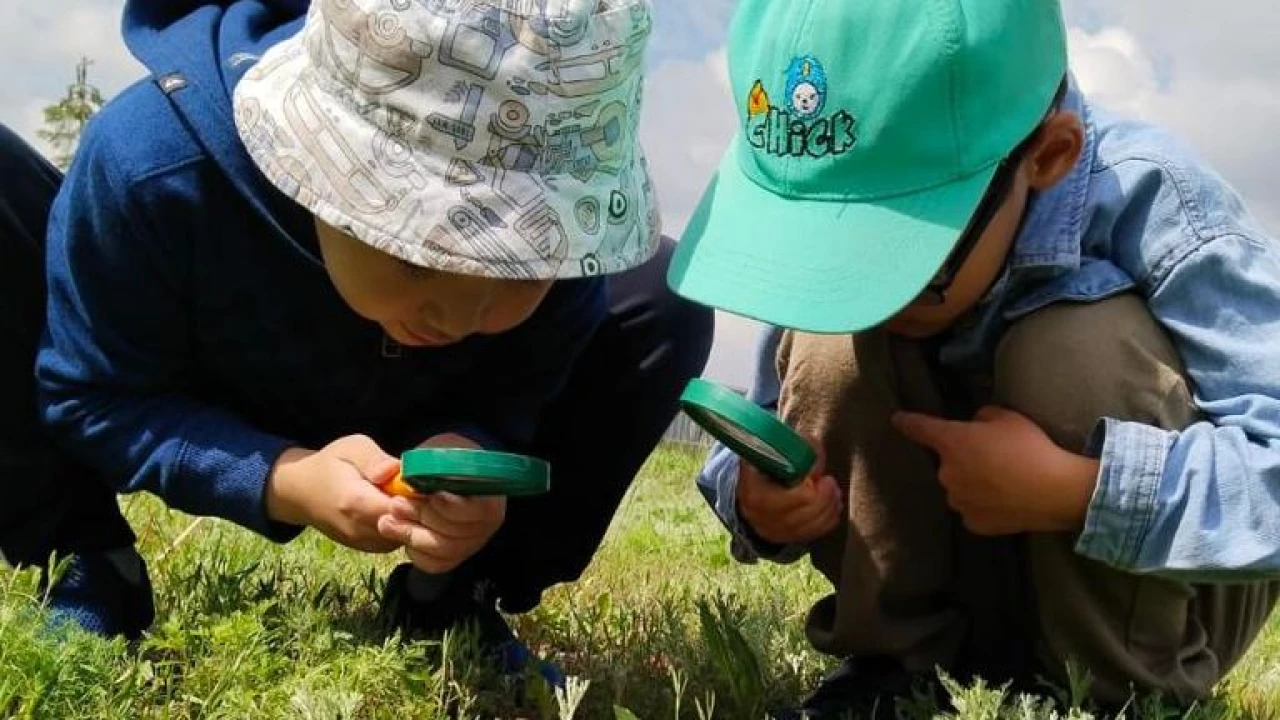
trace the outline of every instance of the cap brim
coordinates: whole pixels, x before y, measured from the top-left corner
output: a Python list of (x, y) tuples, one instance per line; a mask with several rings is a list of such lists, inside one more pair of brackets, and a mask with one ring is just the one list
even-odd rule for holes
[(996, 171), (994, 166), (965, 179), (922, 192), (865, 203), (788, 199), (764, 189), (741, 171), (736, 153), (728, 153), (685, 231), (672, 263), (668, 281), (676, 292), (696, 302), (773, 325), (813, 333), (855, 333), (881, 324), (916, 299), (942, 266), (977, 207)]

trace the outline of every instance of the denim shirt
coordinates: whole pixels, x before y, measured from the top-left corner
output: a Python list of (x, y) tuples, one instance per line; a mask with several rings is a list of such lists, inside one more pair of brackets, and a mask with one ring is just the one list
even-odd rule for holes
[[(1076, 549), (1079, 554), (1126, 572), (1156, 575), (1193, 582), (1236, 582), (1280, 577), (1280, 244), (1252, 218), (1233, 189), (1176, 139), (1156, 127), (1116, 117), (1089, 105), (1073, 85), (1063, 106), (1083, 119), (1087, 136), (1080, 162), (1063, 182), (1033, 199), (1002, 276), (941, 352), (943, 363), (962, 369), (989, 368), (995, 344), (1009, 324), (1052, 303), (1092, 302), (1130, 291), (1140, 294), (1173, 341), (1189, 375), (1202, 420), (1179, 433), (1104, 417), (1096, 429), (1090, 452), (1101, 461), (1098, 481)], [(732, 534), (734, 555), (740, 562), (793, 562), (807, 553), (804, 547), (770, 547), (758, 541), (736, 514), (737, 458), (717, 444), (698, 479), (699, 489)], [(781, 329), (767, 328), (759, 343), (751, 400), (775, 412), (780, 389), (775, 360)]]

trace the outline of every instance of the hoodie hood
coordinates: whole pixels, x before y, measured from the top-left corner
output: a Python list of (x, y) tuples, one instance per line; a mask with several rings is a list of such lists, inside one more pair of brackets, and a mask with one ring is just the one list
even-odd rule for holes
[(265, 178), (246, 152), (236, 129), (232, 99), (234, 87), (268, 48), (300, 31), (309, 3), (305, 0), (239, 0), (216, 2), (205, 0), (127, 0), (123, 18), (123, 37), (130, 52), (147, 70), (167, 96), (193, 136), (238, 191), (255, 208), (264, 221), (318, 263), (314, 242), (285, 230), (281, 223), (282, 214), (295, 214), (301, 209), (278, 192)]
[[(168, 74), (179, 68), (190, 71), (209, 70), (223, 59), (259, 55), (272, 45), (297, 31), (309, 5), (306, 0), (235, 0), (228, 2), (211, 2), (207, 0), (128, 0), (124, 11), (123, 34), (127, 49), (151, 72), (158, 75)], [(225, 87), (229, 93), (239, 77), (237, 73)]]

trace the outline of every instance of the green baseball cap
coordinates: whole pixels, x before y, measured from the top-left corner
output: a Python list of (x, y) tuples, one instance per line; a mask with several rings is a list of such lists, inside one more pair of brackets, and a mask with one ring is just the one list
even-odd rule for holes
[(916, 298), (942, 266), (976, 210), (1000, 163), (1043, 119), (1067, 71), (1066, 33), (1058, 0), (741, 0), (731, 27), (728, 54), (733, 95), (738, 99), (740, 129), (680, 241), (668, 278), (673, 290), (695, 301), (775, 325), (817, 333), (851, 333), (881, 324)]

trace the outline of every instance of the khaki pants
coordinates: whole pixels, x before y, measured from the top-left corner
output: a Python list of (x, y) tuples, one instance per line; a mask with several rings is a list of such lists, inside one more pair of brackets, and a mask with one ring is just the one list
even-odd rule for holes
[(1060, 447), (1080, 453), (1097, 421), (1104, 416), (1149, 423), (1170, 430), (1181, 429), (1198, 418), (1186, 378), (1172, 344), (1138, 298), (1128, 295), (1093, 304), (1052, 306), (1014, 324), (998, 346), (992, 378), (943, 376), (923, 344), (874, 332), (851, 337), (788, 333), (780, 347), (781, 413), (790, 424), (823, 439), (833, 474), (849, 485), (849, 524), (813, 547), (811, 560), (837, 590), (812, 608), (806, 629), (816, 649), (837, 656), (890, 655), (916, 671), (963, 664), (995, 681), (1030, 669), (1063, 684), (1068, 659), (1092, 673), (1094, 698), (1103, 703), (1124, 703), (1132, 693), (1160, 692), (1185, 704), (1209, 696), (1217, 682), (1236, 664), (1264, 626), (1280, 592), (1280, 583), (1204, 587), (1126, 574), (1074, 554), (1074, 537), (1050, 535), (985, 540), (968, 534), (946, 506), (931, 454), (901, 437), (888, 423), (892, 411), (903, 409), (960, 417), (989, 401), (1030, 416)]

